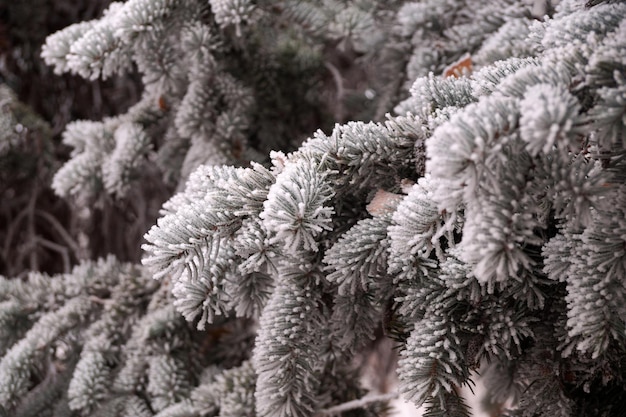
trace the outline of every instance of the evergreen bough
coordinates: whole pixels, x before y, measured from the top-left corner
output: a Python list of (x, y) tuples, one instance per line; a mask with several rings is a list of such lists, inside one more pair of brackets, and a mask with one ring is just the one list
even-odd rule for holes
[[(184, 189), (164, 204), (161, 217), (145, 236), (143, 266), (118, 263), (114, 258), (80, 264), (72, 273), (50, 277), (32, 271), (27, 280), (0, 280), (1, 361), (0, 404), (12, 415), (210, 416), (294, 416), (327, 415), (355, 399), (363, 416), (377, 413), (360, 384), (356, 359), (381, 331), (398, 345), (399, 393), (434, 415), (470, 415), (459, 387), (472, 384), (473, 372), (481, 368), (489, 399), (512, 416), (618, 416), (626, 406), (626, 59), (626, 3), (562, 0), (551, 18), (532, 20), (522, 1), (413, 2), (383, 10), (374, 2), (281, 2), (209, 1), (213, 27), (206, 24), (207, 15), (192, 1), (131, 0), (113, 5), (101, 20), (75, 25), (50, 37), (43, 56), (60, 71), (72, 71), (86, 77), (108, 76), (136, 65), (144, 75), (147, 99), (127, 114), (101, 122), (77, 122), (66, 130), (66, 141), (77, 149), (72, 160), (56, 175), (54, 188), (63, 195), (83, 193), (99, 181), (105, 191), (122, 195), (138, 161), (185, 138), (190, 139), (185, 161), (202, 154), (202, 164), (190, 174)], [(341, 39), (365, 51), (377, 45), (376, 19), (396, 13), (383, 50), (403, 81), (416, 77), (408, 96), (383, 121), (338, 123), (329, 134), (320, 130), (291, 153), (272, 152), (269, 159), (236, 166), (219, 164), (233, 157), (218, 149), (253, 128), (251, 92), (229, 71), (215, 36), (229, 36), (232, 43), (249, 41), (245, 32), (264, 21), (269, 10), (289, 16), (313, 39), (337, 39), (337, 30), (350, 35)], [(166, 91), (170, 110), (154, 106)], [(150, 132), (146, 119), (160, 128)]]

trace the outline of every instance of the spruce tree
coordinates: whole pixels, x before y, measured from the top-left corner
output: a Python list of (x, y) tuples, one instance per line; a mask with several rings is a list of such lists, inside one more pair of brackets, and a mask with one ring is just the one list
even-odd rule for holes
[[(525, 1), (491, 0), (391, 2), (359, 1), (256, 1), (131, 0), (112, 4), (100, 20), (76, 24), (49, 36), (42, 55), (56, 69), (94, 78), (138, 70), (145, 86), (141, 101), (124, 114), (99, 121), (77, 121), (68, 126), (63, 139), (74, 148), (72, 158), (55, 174), (54, 191), (82, 206), (104, 195), (132, 199), (132, 185), (158, 173), (179, 189), (162, 207), (161, 216), (144, 237), (142, 266), (109, 258), (82, 262), (69, 273), (51, 277), (33, 270), (25, 280), (0, 279), (0, 403), (10, 416), (231, 416), (288, 417), (333, 415), (347, 410), (357, 415), (380, 415), (388, 395), (366, 390), (361, 383), (364, 356), (376, 338), (391, 338), (398, 350), (399, 395), (427, 409), (428, 415), (470, 416), (470, 410), (460, 392), (480, 370), (489, 401), (509, 416), (619, 416), (626, 409), (626, 3), (614, 1), (563, 0), (544, 9), (551, 15), (536, 19)], [(331, 75), (338, 124), (297, 144), (308, 124), (297, 120), (322, 101), (323, 74)], [(361, 67), (363, 106), (351, 104), (342, 79), (348, 75), (330, 61), (353, 59), (351, 70)], [(374, 81), (371, 64), (386, 72)]]

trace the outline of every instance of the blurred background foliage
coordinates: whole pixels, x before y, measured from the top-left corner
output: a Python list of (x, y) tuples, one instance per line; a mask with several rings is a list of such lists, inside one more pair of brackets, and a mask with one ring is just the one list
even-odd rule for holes
[(61, 143), (61, 134), (69, 121), (79, 119), (98, 120), (126, 109), (137, 100), (141, 92), (140, 78), (135, 74), (103, 80), (87, 80), (75, 75), (55, 75), (40, 57), (41, 47), (48, 35), (73, 23), (98, 18), (111, 0), (40, 0), (18, 1), (0, 0), (0, 247), (0, 275), (19, 277), (29, 269), (53, 273), (67, 271), (77, 260), (112, 253), (125, 260), (139, 260), (139, 240), (145, 229), (156, 218), (158, 207), (170, 192), (151, 192), (156, 201), (152, 210), (141, 217), (132, 214), (132, 202), (98, 201), (98, 210), (89, 213), (73, 210), (67, 202), (54, 195), (49, 186), (53, 174), (69, 156), (70, 149)]
[[(66, 272), (78, 261), (113, 254), (121, 261), (139, 262), (143, 235), (155, 222), (162, 203), (176, 191), (176, 181), (163, 181), (156, 169), (144, 174), (128, 197), (118, 198), (103, 193), (88, 204), (75, 204), (54, 194), (50, 187), (55, 172), (70, 158), (71, 148), (62, 143), (62, 135), (68, 123), (78, 120), (100, 120), (122, 114), (141, 99), (143, 88), (141, 76), (136, 69), (121, 76), (90, 80), (71, 74), (57, 75), (41, 58), (41, 49), (47, 36), (72, 24), (99, 18), (112, 0), (36, 0), (22, 1), (0, 0), (0, 130), (0, 276), (22, 277), (29, 269), (51, 273)], [(387, 75), (397, 73), (399, 69), (391, 66), (403, 65), (409, 46), (406, 42), (395, 42), (396, 47), (384, 49), (380, 57), (359, 47), (346, 38), (318, 35), (304, 27), (299, 29), (320, 47), (317, 59), (301, 68), (294, 64), (303, 54), (298, 43), (282, 46), (283, 55), (269, 81), (274, 83), (259, 96), (255, 125), (257, 130), (247, 139), (253, 144), (269, 134), (273, 137), (270, 150), (259, 145), (259, 155), (265, 155), (272, 149), (291, 151), (318, 129), (330, 131), (334, 124), (354, 120), (380, 120), (404, 94), (404, 79)], [(237, 56), (232, 59), (241, 79), (258, 88), (268, 81), (243, 62), (236, 66)], [(278, 30), (288, 30), (287, 22), (278, 21)], [(389, 24), (394, 13), (378, 17)], [(392, 9), (402, 4), (394, 0), (385, 5)], [(283, 10), (270, 10), (278, 16)]]

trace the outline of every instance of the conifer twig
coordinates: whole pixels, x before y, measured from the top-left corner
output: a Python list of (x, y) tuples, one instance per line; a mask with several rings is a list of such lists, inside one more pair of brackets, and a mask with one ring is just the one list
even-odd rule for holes
[[(27, 218), (28, 222), (27, 224), (28, 234), (31, 242), (34, 242), (36, 239), (35, 222), (35, 208), (37, 199), (39, 192), (39, 188), (37, 183), (34, 183), (33, 190), (27, 208)], [(37, 253), (34, 247), (30, 252), (29, 256), (30, 266), (30, 270), (39, 270), (39, 261)]]
[(344, 403), (325, 409), (318, 411), (315, 416), (317, 417), (338, 415), (343, 412), (359, 408), (362, 408), (370, 404), (377, 402), (383, 402), (392, 400), (398, 398), (398, 392), (391, 392), (393, 393), (377, 394), (369, 394), (361, 398)]
[(44, 211), (40, 210), (36, 210), (35, 214), (48, 222), (52, 227), (69, 247), (72, 251), (77, 259), (79, 259), (80, 249), (77, 242), (72, 237), (70, 234), (61, 224), (55, 217)]
[(343, 109), (343, 101), (345, 94), (345, 89), (343, 83), (343, 79), (339, 71), (333, 64), (329, 62), (325, 62), (324, 65), (329, 71), (332, 75), (337, 89), (336, 98), (337, 102), (335, 118), (339, 120), (343, 121), (344, 114)]
[(48, 249), (58, 253), (62, 258), (65, 273), (69, 273), (71, 270), (71, 264), (69, 256), (69, 250), (65, 247), (51, 241), (40, 236), (35, 236), (35, 242), (44, 247)]

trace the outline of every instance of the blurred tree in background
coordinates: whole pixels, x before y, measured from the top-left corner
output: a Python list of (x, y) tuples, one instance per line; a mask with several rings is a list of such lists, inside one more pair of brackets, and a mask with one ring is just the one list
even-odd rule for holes
[[(109, 0), (67, 1), (34, 0), (26, 2), (16, 1), (0, 1), (0, 81), (3, 85), (3, 118), (14, 132), (17, 125), (22, 126), (15, 136), (10, 153), (2, 153), (2, 175), (0, 236), (2, 240), (2, 255), (0, 261), (0, 273), (10, 276), (21, 275), (29, 269), (57, 272), (67, 271), (69, 265), (92, 256), (114, 253), (122, 259), (138, 259), (139, 253), (136, 248), (143, 230), (156, 216), (156, 210), (149, 214), (145, 224), (135, 226), (136, 230), (125, 245), (110, 241), (109, 232), (85, 219), (65, 201), (54, 195), (50, 188), (52, 175), (69, 156), (69, 148), (61, 144), (61, 134), (68, 122), (78, 119), (99, 119), (127, 108), (138, 99), (141, 89), (140, 79), (134, 75), (106, 80), (89, 80), (73, 75), (57, 76), (41, 57), (41, 47), (48, 35), (72, 23), (97, 18), (109, 4)], [(95, 215), (106, 219), (112, 229), (128, 230), (137, 220), (126, 217), (122, 206), (107, 201)], [(90, 245), (81, 245), (79, 241), (89, 241)], [(165, 194), (154, 196), (162, 200)]]

